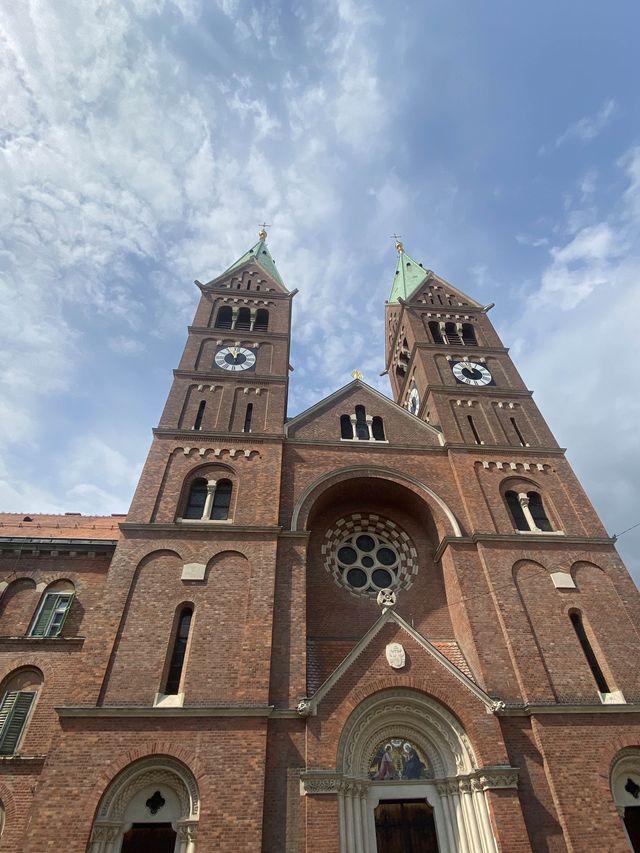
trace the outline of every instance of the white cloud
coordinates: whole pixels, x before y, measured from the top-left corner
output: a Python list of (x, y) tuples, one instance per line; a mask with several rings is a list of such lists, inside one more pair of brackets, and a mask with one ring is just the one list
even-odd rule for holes
[(565, 143), (573, 141), (586, 142), (593, 140), (611, 123), (617, 112), (617, 106), (615, 100), (611, 98), (604, 102), (600, 109), (593, 115), (583, 117), (569, 125), (563, 133), (559, 135), (551, 145), (540, 147), (540, 153), (546, 153), (550, 150), (557, 148)]
[[(612, 535), (640, 519), (638, 487), (640, 480), (640, 397), (637, 393), (639, 382), (634, 365), (637, 360), (637, 318), (640, 314), (640, 255), (628, 249), (640, 245), (640, 221), (635, 213), (640, 202), (640, 184), (636, 181), (640, 159), (640, 147), (631, 150), (620, 162), (629, 183), (615, 204), (596, 224), (588, 225), (550, 249), (550, 261), (522, 319), (512, 330), (518, 337), (514, 353), (530, 387), (539, 389), (536, 396), (560, 443), (570, 436), (569, 457), (575, 462), (578, 473)], [(638, 532), (629, 533), (620, 543), (640, 579), (640, 563), (637, 558)]]

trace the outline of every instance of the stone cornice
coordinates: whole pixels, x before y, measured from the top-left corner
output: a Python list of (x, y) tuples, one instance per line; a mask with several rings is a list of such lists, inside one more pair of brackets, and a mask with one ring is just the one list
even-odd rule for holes
[(188, 332), (198, 335), (208, 335), (219, 338), (224, 336), (225, 338), (232, 337), (254, 338), (257, 340), (263, 340), (266, 342), (270, 339), (278, 339), (287, 340), (289, 336), (288, 332), (272, 332), (270, 331), (262, 332), (254, 330), (224, 329), (219, 327), (210, 327), (188, 326)]
[(201, 536), (205, 534), (213, 534), (220, 538), (220, 534), (227, 536), (235, 534), (250, 535), (265, 535), (278, 536), (283, 529), (279, 526), (268, 526), (228, 524), (217, 522), (191, 522), (183, 520), (179, 523), (164, 523), (124, 522), (119, 525), (124, 534), (135, 531), (154, 532), (187, 533), (192, 533), (196, 532)]
[(173, 370), (173, 376), (177, 378), (187, 378), (199, 384), (210, 383), (227, 383), (236, 387), (242, 387), (243, 385), (262, 384), (286, 384), (288, 381), (288, 376), (261, 375), (254, 372), (246, 372), (242, 374), (243, 381), (238, 378), (234, 372), (232, 376), (228, 376), (229, 372), (224, 370), (214, 371), (210, 370), (206, 371), (187, 370), (178, 368)]
[(41, 538), (12, 536), (10, 537), (0, 537), (0, 551), (4, 550), (37, 552), (57, 550), (79, 552), (93, 556), (100, 554), (112, 554), (119, 540), (96, 540), (67, 538), (63, 539), (55, 538)]
[(235, 433), (227, 431), (214, 432), (162, 427), (157, 427), (152, 430), (153, 436), (181, 439), (179, 440), (189, 439), (190, 445), (195, 448), (201, 445), (203, 441), (208, 442), (216, 440), (229, 444), (234, 442), (236, 446), (241, 445), (259, 443), (274, 443), (281, 444), (285, 439), (284, 434), (280, 433), (271, 434), (267, 433)]
[(566, 452), (566, 448), (555, 446), (522, 446), (494, 444), (485, 444), (479, 445), (475, 443), (472, 444), (459, 442), (445, 442), (444, 448), (452, 451), (463, 450), (478, 454), (492, 453), (524, 455), (537, 456), (564, 456)]
[(504, 347), (496, 347), (480, 345), (435, 344), (427, 342), (417, 342), (414, 348), (422, 350), (436, 350), (445, 355), (449, 355), (453, 352), (467, 352), (471, 355), (483, 355), (484, 353), (495, 354), (508, 354), (510, 348)]
[[(404, 444), (392, 441), (384, 442), (351, 440), (347, 441), (318, 439), (292, 438), (287, 437), (284, 444), (290, 444), (312, 446), (323, 446), (348, 450), (354, 449), (360, 452), (365, 451), (374, 450), (378, 452), (405, 450), (425, 452), (436, 452), (441, 453), (447, 449), (439, 445), (415, 444)], [(474, 445), (477, 452), (478, 446)]]
[(458, 396), (465, 394), (476, 396), (498, 396), (503, 397), (507, 396), (511, 397), (532, 398), (534, 392), (524, 389), (514, 389), (509, 387), (505, 388), (500, 386), (485, 386), (481, 388), (471, 387), (466, 385), (458, 384), (453, 385), (447, 384), (434, 384), (428, 385), (425, 389), (425, 396), (432, 392), (441, 393)]
[(273, 706), (236, 706), (219, 705), (215, 706), (167, 707), (132, 706), (61, 706), (54, 708), (60, 718), (132, 718), (209, 717), (262, 717), (299, 718), (299, 714), (291, 709), (277, 709)]
[(447, 547), (459, 544), (466, 545), (487, 542), (501, 542), (510, 543), (527, 551), (533, 544), (537, 546), (542, 545), (585, 546), (589, 547), (614, 546), (616, 539), (608, 537), (594, 537), (563, 535), (559, 531), (547, 533), (526, 532), (519, 534), (477, 533), (461, 537), (447, 536), (440, 541), (433, 558), (436, 562), (440, 560)]
[(17, 755), (12, 755), (0, 756), (0, 767), (6, 767), (6, 768), (19, 766), (30, 767), (40, 765), (44, 765), (47, 757), (45, 754), (27, 755), (15, 754)]
[(556, 703), (558, 704), (525, 704), (518, 706), (506, 706), (494, 712), (499, 716), (528, 716), (543, 715), (606, 714), (640, 714), (640, 703), (596, 704)]

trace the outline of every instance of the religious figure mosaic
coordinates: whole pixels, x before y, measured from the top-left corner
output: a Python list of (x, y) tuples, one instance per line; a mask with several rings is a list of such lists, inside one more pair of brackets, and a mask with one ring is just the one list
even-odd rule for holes
[(369, 778), (374, 781), (420, 779), (429, 777), (428, 760), (422, 751), (411, 742), (402, 738), (392, 738), (381, 743), (375, 752), (369, 767)]

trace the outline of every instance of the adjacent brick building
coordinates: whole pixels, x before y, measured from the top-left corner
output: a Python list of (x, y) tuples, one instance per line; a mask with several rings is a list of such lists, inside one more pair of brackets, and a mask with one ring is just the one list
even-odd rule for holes
[(292, 298), (270, 256), (263, 231), (257, 244), (221, 276), (200, 287), (200, 305), (127, 517), (0, 515), (0, 749), (1, 849), (23, 853), (142, 853), (232, 851), (319, 853), (495, 853), (640, 850), (640, 597), (600, 521), (480, 304), (410, 258), (401, 246), (386, 315), (386, 361), (394, 402), (358, 379), (292, 419), (286, 417)]

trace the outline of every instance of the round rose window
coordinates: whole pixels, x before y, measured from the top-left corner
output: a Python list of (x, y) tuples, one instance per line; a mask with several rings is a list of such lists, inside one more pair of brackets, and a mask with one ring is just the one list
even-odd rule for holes
[(333, 575), (335, 580), (354, 594), (376, 595), (382, 589), (408, 587), (417, 571), (417, 554), (408, 536), (394, 522), (372, 515), (355, 514), (339, 520), (327, 534), (322, 548), (326, 567)]

